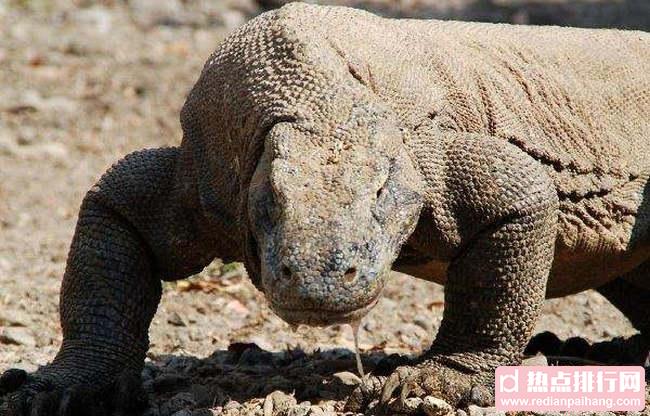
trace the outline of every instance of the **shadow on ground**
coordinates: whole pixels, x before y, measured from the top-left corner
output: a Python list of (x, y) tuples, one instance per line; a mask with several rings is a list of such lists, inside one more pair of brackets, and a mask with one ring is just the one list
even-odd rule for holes
[[(210, 356), (203, 359), (189, 356), (170, 355), (151, 357), (143, 372), (144, 385), (154, 406), (149, 413), (153, 415), (169, 415), (183, 409), (193, 409), (246, 406), (250, 412), (256, 407), (262, 409), (266, 397), (273, 393), (273, 401), (278, 405), (295, 406), (302, 403), (303, 408), (316, 403), (322, 408), (330, 407), (332, 411), (338, 410), (355, 387), (360, 383), (354, 353), (347, 349), (334, 349), (309, 353), (297, 349), (278, 352), (265, 351), (254, 344), (234, 343), (226, 350), (217, 350)], [(394, 354), (388, 355), (380, 351), (372, 351), (361, 354), (364, 370), (377, 375), (387, 375), (397, 366), (408, 362), (411, 358)]]
[[(301, 407), (308, 414), (311, 405), (317, 405), (320, 409), (340, 412), (349, 395), (361, 382), (357, 372), (354, 353), (347, 349), (334, 349), (309, 353), (297, 349), (278, 352), (265, 351), (254, 344), (234, 343), (226, 350), (218, 350), (205, 359), (188, 356), (170, 355), (151, 357), (143, 372), (144, 384), (153, 405), (148, 416), (161, 416), (172, 415), (184, 409), (195, 411), (187, 415), (201, 415), (201, 409), (209, 415), (209, 409), (217, 409), (225, 414), (255, 414), (271, 407), (276, 409), (269, 414), (300, 414)], [(533, 354), (544, 353), (551, 365), (643, 364), (647, 355), (647, 346), (639, 335), (625, 339), (619, 338), (590, 345), (586, 340), (577, 337), (561, 340), (548, 331), (534, 337), (526, 352)], [(388, 355), (380, 351), (370, 351), (362, 354), (363, 367), (367, 373), (380, 376), (389, 375), (396, 366), (412, 363), (415, 357), (395, 354)], [(293, 413), (287, 413), (291, 408)]]

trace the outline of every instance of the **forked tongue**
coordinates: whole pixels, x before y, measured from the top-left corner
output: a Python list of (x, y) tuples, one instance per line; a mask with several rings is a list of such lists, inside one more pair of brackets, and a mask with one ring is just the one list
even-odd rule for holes
[(364, 375), (364, 371), (361, 359), (359, 347), (359, 338), (360, 320), (355, 321), (349, 322), (353, 332), (355, 351), (356, 362), (357, 368), (359, 374), (363, 379)]

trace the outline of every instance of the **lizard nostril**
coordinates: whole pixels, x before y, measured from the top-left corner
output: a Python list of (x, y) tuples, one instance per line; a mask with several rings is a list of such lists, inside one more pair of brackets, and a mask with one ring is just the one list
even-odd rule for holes
[(285, 265), (286, 266), (282, 266), (281, 271), (282, 278), (289, 279), (292, 277), (292, 273), (289, 267)]
[(352, 267), (347, 270), (344, 275), (343, 278), (345, 282), (350, 284), (356, 281), (357, 276), (357, 272), (356, 268)]

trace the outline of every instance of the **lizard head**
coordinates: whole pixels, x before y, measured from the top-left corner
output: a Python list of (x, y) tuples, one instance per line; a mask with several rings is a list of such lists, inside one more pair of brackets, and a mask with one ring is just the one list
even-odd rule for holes
[(317, 133), (295, 122), (281, 122), (271, 128), (265, 139), (265, 147), (250, 184), (248, 198), (248, 220), (253, 241), (252, 254), (259, 265), (259, 285), (265, 293), (273, 310), (286, 321), (293, 324), (325, 325), (349, 322), (360, 319), (376, 304), (401, 245), (414, 230), (422, 204), (420, 177), (405, 150), (400, 129), (385, 120), (369, 121), (360, 117), (323, 133)]

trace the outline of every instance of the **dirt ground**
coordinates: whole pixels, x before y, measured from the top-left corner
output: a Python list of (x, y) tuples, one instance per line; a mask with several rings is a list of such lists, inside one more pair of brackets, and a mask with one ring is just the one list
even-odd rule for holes
[[(179, 0), (87, 1), (0, 1), (0, 372), (12, 366), (32, 370), (52, 359), (61, 341), (57, 310), (59, 287), (79, 205), (85, 192), (112, 163), (135, 149), (178, 144), (180, 139), (179, 110), (208, 55), (230, 31), (266, 8), (277, 6), (282, 1), (183, 1)], [(143, 376), (153, 404), (150, 415), (270, 414), (307, 415), (335, 414), (356, 382), (352, 332), (349, 327), (301, 328), (295, 333), (269, 310), (264, 299), (247, 280), (241, 266), (215, 262), (201, 274), (187, 281), (167, 285), (151, 330), (151, 349)], [(650, 1), (470, 0), (357, 1), (336, 1), (395, 16), (456, 18), (541, 24), (563, 24), (650, 29)], [(366, 368), (375, 368), (388, 353), (416, 354), (429, 346), (441, 320), (443, 294), (440, 286), (396, 273), (378, 305), (364, 320), (359, 338)], [(561, 338), (579, 335), (593, 342), (635, 333), (628, 321), (599, 295), (590, 291), (546, 303), (537, 331), (551, 330)]]

